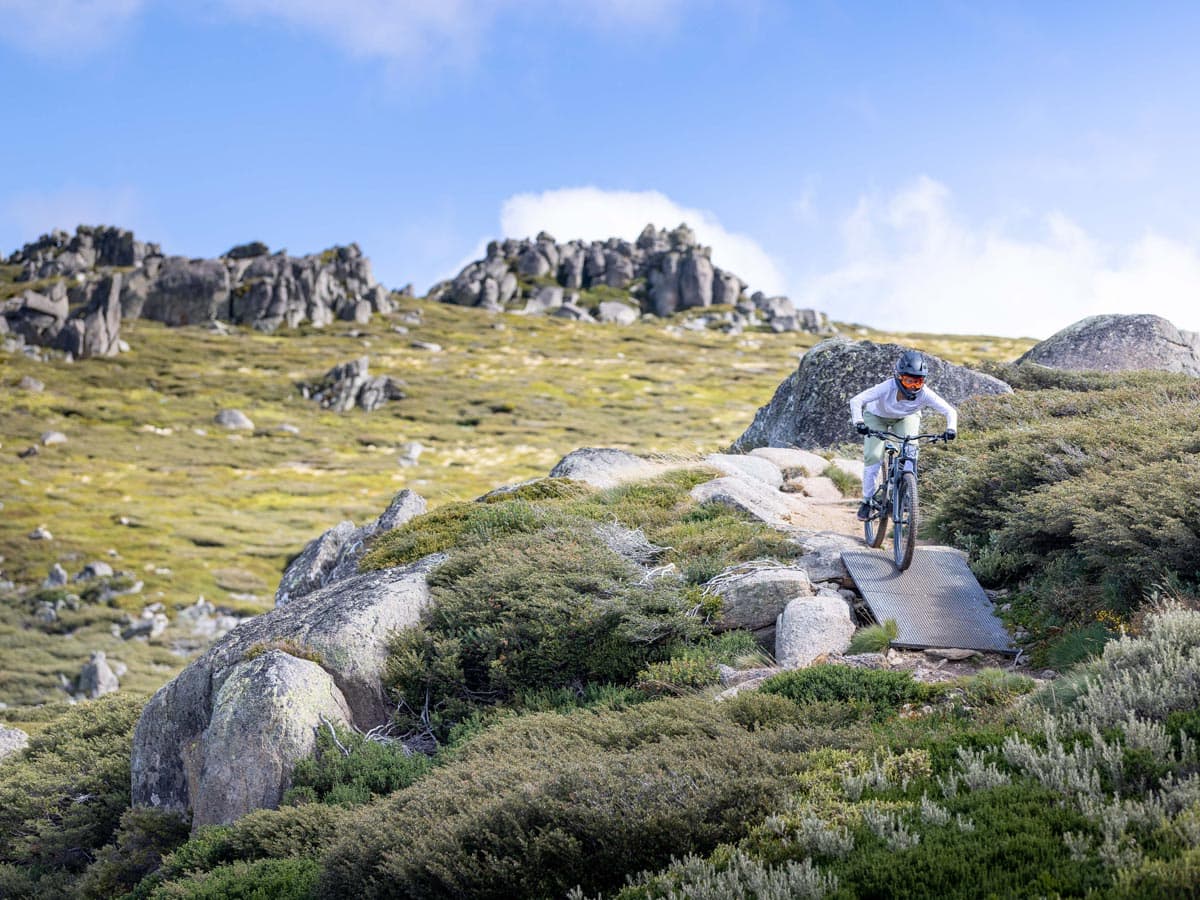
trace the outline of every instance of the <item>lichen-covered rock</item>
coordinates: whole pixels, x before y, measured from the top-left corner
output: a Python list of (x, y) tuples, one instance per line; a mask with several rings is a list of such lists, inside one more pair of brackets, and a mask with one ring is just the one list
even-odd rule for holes
[(710, 454), (704, 458), (704, 463), (727, 475), (751, 478), (756, 479), (776, 489), (782, 485), (783, 480), (781, 468), (768, 459), (757, 456), (736, 454)]
[(815, 596), (791, 600), (777, 621), (775, 656), (778, 664), (786, 668), (800, 668), (808, 665), (822, 655), (843, 653), (848, 647), (855, 630), (848, 604), (836, 592), (823, 591)]
[(807, 574), (802, 568), (781, 565), (776, 567), (741, 570), (735, 569), (718, 575), (707, 589), (721, 598), (721, 611), (717, 626), (720, 630), (739, 628), (755, 631), (775, 626), (777, 619), (791, 600), (812, 595), (814, 590)]
[(1018, 360), (1018, 364), (1033, 363), (1055, 369), (1106, 371), (1159, 370), (1200, 377), (1200, 334), (1179, 329), (1166, 319), (1150, 314), (1104, 315), (1089, 317), (1073, 324), (1034, 346)]
[(691, 497), (698, 503), (718, 503), (741, 510), (774, 527), (783, 530), (793, 528), (804, 512), (802, 502), (757, 479), (731, 476), (726, 476), (695, 486), (691, 492)]
[[(381, 682), (391, 637), (396, 631), (415, 626), (429, 601), (428, 572), (445, 558), (440, 553), (408, 566), (358, 575), (327, 586), (265, 614), (243, 621), (156, 693), (147, 704), (135, 730), (132, 757), (132, 803), (178, 812), (222, 808), (220, 800), (204, 796), (208, 790), (229, 791), (229, 783), (203, 777), (205, 761), (224, 752), (220, 746), (236, 730), (228, 715), (232, 697), (246, 696), (256, 682), (243, 680), (249, 676), (280, 680), (279, 722), (271, 727), (295, 733), (311, 722), (311, 710), (346, 709), (346, 720), (363, 731), (385, 723), (391, 710)], [(255, 771), (270, 771), (273, 747), (248, 741), (240, 750), (240, 765)], [(312, 666), (279, 665), (248, 668), (244, 664), (272, 650), (310, 661)], [(320, 701), (296, 706), (297, 723), (286, 724), (289, 697), (314, 696)], [(321, 669), (341, 694), (341, 702), (322, 679), (312, 680)]]
[(353, 717), (333, 678), (318, 664), (275, 649), (234, 665), (213, 699), (211, 718), (202, 741), (184, 756), (188, 781), (193, 785), (193, 827), (229, 823), (258, 808), (277, 808), (285, 791), (290, 787), (295, 764), (315, 751), (317, 729), (326, 724), (348, 727)]
[[(892, 376), (896, 359), (905, 348), (892, 344), (877, 344), (868, 341), (856, 342), (835, 338), (821, 342), (804, 354), (797, 369), (782, 382), (769, 404), (758, 410), (752, 423), (733, 445), (733, 452), (745, 452), (763, 446), (813, 449), (858, 439), (850, 420), (849, 401), (852, 396)], [(1011, 393), (1011, 387), (998, 379), (926, 354), (930, 369), (929, 384), (949, 402), (956, 405), (973, 396)]]
[(425, 512), (427, 505), (423, 497), (408, 489), (403, 489), (394, 496), (387, 509), (377, 519), (358, 528), (349, 520), (340, 523), (309, 543), (304, 549), (286, 568), (275, 596), (275, 606), (284, 605), (306, 595), (319, 588), (356, 574), (359, 560), (364, 552), (366, 541), (376, 533), (390, 530)]
[(571, 452), (553, 467), (549, 474), (552, 478), (570, 478), (600, 488), (609, 488), (624, 482), (652, 476), (664, 467), (660, 464), (621, 450), (609, 448), (582, 448)]

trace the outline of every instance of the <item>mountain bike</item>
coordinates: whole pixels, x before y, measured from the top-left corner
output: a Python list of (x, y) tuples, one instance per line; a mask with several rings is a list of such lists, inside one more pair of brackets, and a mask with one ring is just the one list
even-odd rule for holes
[(868, 434), (884, 441), (884, 452), (879, 483), (870, 501), (870, 512), (864, 524), (864, 536), (867, 544), (873, 548), (882, 547), (889, 517), (893, 524), (893, 559), (898, 570), (904, 571), (911, 565), (919, 526), (919, 503), (917, 487), (917, 460), (919, 444), (923, 441), (934, 443), (945, 440), (944, 434), (921, 434), (910, 436), (902, 436), (889, 431), (872, 430)]

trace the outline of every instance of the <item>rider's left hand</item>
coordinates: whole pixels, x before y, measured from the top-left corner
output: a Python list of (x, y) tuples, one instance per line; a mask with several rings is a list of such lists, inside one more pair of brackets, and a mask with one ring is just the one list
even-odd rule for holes
[(952, 429), (947, 429), (942, 436), (945, 441), (950, 441), (955, 440), (957, 434), (956, 430)]

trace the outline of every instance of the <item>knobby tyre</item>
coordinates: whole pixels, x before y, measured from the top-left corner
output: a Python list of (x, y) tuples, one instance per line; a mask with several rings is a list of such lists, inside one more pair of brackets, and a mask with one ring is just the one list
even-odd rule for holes
[(887, 525), (890, 504), (888, 500), (887, 486), (890, 479), (890, 473), (885, 466), (880, 476), (880, 482), (874, 494), (874, 506), (869, 517), (864, 523), (864, 538), (867, 545), (872, 548), (880, 548), (884, 541)]
[(899, 514), (895, 523), (893, 532), (895, 564), (900, 571), (905, 571), (911, 564), (915, 550), (916, 538), (919, 522), (919, 504), (915, 474), (906, 472), (902, 477), (898, 507)]

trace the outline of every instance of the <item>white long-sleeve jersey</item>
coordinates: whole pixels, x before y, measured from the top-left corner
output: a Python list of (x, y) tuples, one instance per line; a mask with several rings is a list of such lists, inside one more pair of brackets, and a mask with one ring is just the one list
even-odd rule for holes
[(864, 409), (882, 418), (889, 419), (899, 419), (928, 408), (940, 413), (945, 417), (947, 429), (957, 430), (957, 410), (927, 385), (919, 391), (915, 399), (909, 401), (900, 395), (894, 377), (889, 379), (850, 398), (851, 423), (862, 422)]

